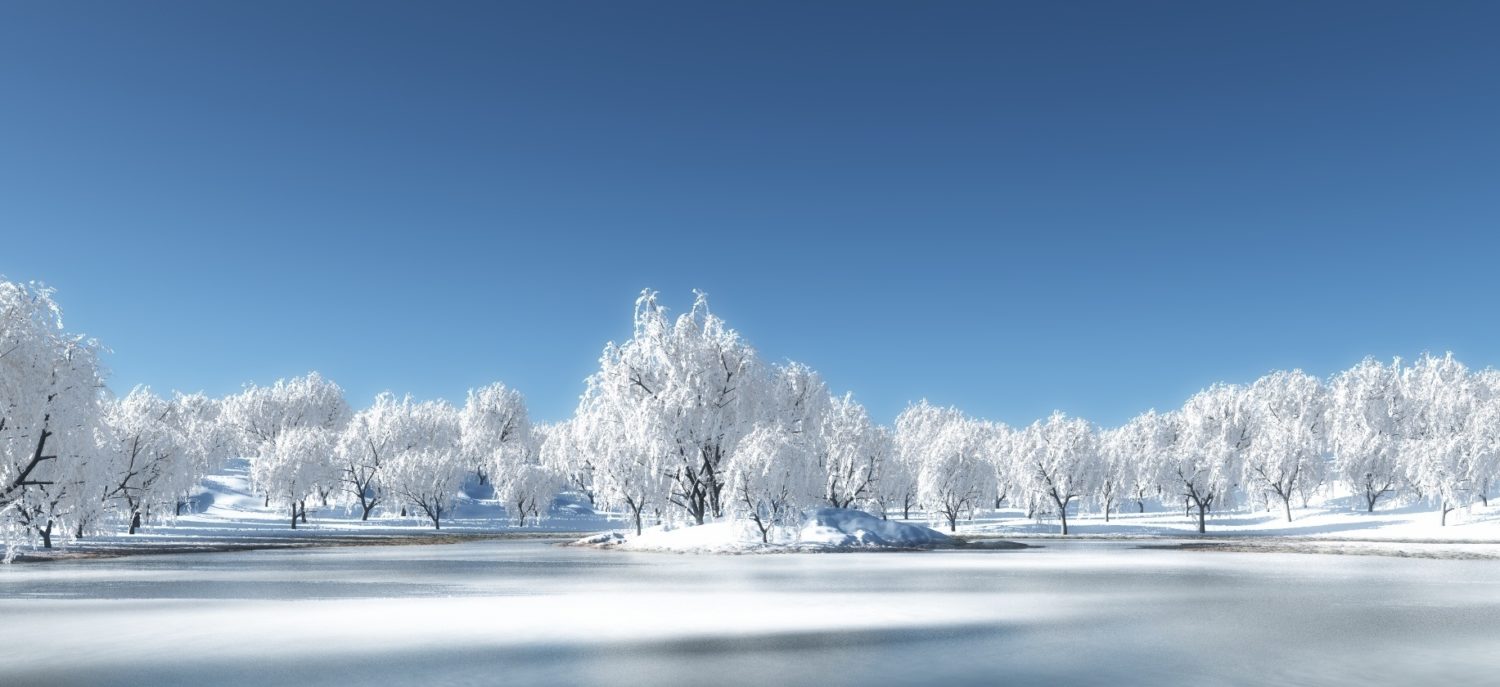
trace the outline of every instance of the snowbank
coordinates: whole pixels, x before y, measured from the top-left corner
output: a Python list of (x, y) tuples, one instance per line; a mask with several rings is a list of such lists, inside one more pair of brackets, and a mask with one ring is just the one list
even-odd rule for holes
[(798, 529), (778, 532), (770, 543), (762, 543), (758, 531), (747, 523), (727, 521), (684, 527), (655, 527), (633, 537), (613, 532), (590, 536), (576, 541), (573, 545), (636, 551), (651, 551), (689, 553), (738, 553), (817, 552), (929, 549), (952, 544), (950, 537), (923, 526), (880, 519), (864, 512), (850, 509), (822, 508), (809, 514)]
[(930, 548), (950, 543), (950, 537), (923, 526), (881, 519), (861, 511), (849, 509), (824, 508), (816, 511), (808, 517), (798, 535), (798, 540), (805, 544), (817, 544), (841, 549), (856, 548)]

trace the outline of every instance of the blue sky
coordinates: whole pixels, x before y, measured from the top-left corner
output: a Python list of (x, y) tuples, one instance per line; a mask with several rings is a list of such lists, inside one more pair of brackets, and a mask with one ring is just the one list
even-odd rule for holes
[(1169, 408), (1212, 381), (1248, 381), (1269, 369), (1299, 367), (1322, 375), (1371, 356), (1452, 350), (1475, 367), (1500, 363), (1495, 273), (1500, 237), (1500, 6), (1493, 3), (960, 3), (299, 3), (5, 3), (0, 14), (0, 275), (54, 285), (71, 327), (104, 340), (116, 390), (139, 384), (219, 394), (315, 369), (341, 382), (357, 404), (383, 389), (449, 398), (496, 379), (523, 390), (540, 419), (566, 417), (606, 340), (627, 337), (633, 297), (649, 285), (680, 311), (697, 288), (770, 359), (806, 361), (885, 420), (919, 397), (1018, 424), (1058, 409), (1114, 424), (1147, 407)]

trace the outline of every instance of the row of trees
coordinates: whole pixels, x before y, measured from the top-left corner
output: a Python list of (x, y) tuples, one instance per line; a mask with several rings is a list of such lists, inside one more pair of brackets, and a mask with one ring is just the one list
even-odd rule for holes
[(1066, 535), (1069, 513), (1088, 503), (1106, 518), (1128, 503), (1142, 512), (1148, 500), (1185, 508), (1203, 532), (1210, 513), (1243, 506), (1279, 504), (1290, 521), (1294, 498), (1306, 502), (1320, 492), (1353, 494), (1368, 511), (1393, 494), (1436, 504), (1444, 525), (1452, 509), (1486, 498), (1500, 474), (1500, 371), (1470, 371), (1450, 356), (1423, 356), (1412, 363), (1367, 360), (1326, 380), (1298, 371), (1276, 371), (1247, 386), (1220, 384), (1196, 394), (1177, 410), (1145, 413), (1119, 427), (1105, 428), (1060, 413), (1018, 429), (922, 402), (911, 406), (888, 428), (877, 425), (852, 397), (833, 395), (815, 372), (801, 364), (768, 365), (698, 297), (691, 311), (672, 319), (649, 290), (636, 301), (633, 338), (607, 347), (574, 416), (551, 430), (545, 454), (582, 490), (629, 513), (639, 531), (646, 516), (696, 523), (728, 515), (751, 521), (765, 538), (775, 525), (791, 524), (810, 506), (858, 507), (910, 517), (915, 508), (953, 528), (982, 508), (1019, 507), (1032, 516), (1054, 515)]
[(1054, 515), (1066, 534), (1070, 514), (1086, 504), (1104, 515), (1153, 500), (1192, 513), (1203, 532), (1210, 512), (1279, 503), (1290, 520), (1293, 500), (1307, 501), (1321, 490), (1353, 494), (1368, 511), (1392, 497), (1435, 503), (1445, 524), (1449, 511), (1487, 496), (1500, 471), (1500, 372), (1469, 370), (1451, 357), (1424, 356), (1412, 363), (1365, 361), (1326, 380), (1296, 371), (1272, 373), (1248, 386), (1215, 385), (1170, 412), (1147, 412), (1118, 427), (1104, 428), (1059, 413), (1020, 429), (923, 402), (908, 407), (890, 427), (879, 426), (851, 396), (833, 394), (815, 371), (798, 363), (768, 364), (698, 296), (690, 311), (673, 318), (649, 290), (636, 301), (632, 338), (607, 345), (572, 418), (553, 425), (532, 425), (521, 394), (498, 384), (471, 391), (462, 406), (383, 394), (356, 412), (337, 385), (315, 373), (217, 399), (193, 393), (161, 397), (142, 387), (116, 399), (105, 389), (96, 341), (65, 333), (50, 290), (0, 280), (0, 523), (10, 537), (35, 537), (48, 546), (57, 527), (76, 537), (117, 527), (133, 534), (152, 513), (180, 513), (202, 477), (231, 457), (249, 458), (253, 483), (267, 503), (285, 509), (291, 528), (307, 519), (307, 504), (354, 509), (365, 519), (382, 509), (420, 514), (440, 528), (466, 480), (492, 485), (511, 518), (539, 517), (558, 490), (571, 489), (629, 517), (637, 532), (649, 521), (702, 522), (728, 516), (752, 523), (764, 539), (814, 506), (855, 507), (910, 518), (916, 510), (955, 529), (959, 521), (985, 508), (1017, 507), (1034, 516)]

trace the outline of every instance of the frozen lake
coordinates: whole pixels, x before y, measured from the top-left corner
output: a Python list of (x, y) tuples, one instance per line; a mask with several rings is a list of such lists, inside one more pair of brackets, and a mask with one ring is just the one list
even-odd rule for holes
[(10, 566), (0, 570), (0, 685), (347, 685), (632, 684), (875, 685), (941, 681), (946, 684), (1185, 685), (1488, 683), (1500, 673), (1500, 562), (1440, 561), (1358, 556), (1141, 550), (1128, 543), (1056, 542), (1031, 550), (711, 557), (568, 549), (534, 541), (488, 541), (442, 546), (366, 547), (161, 556)]

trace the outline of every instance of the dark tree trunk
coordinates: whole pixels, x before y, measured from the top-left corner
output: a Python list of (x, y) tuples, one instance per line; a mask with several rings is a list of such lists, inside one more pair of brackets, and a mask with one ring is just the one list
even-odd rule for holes
[(141, 512), (137, 510), (132, 512), (131, 520), (129, 525), (128, 534), (134, 535), (141, 526)]
[(175, 516), (181, 516), (186, 503), (180, 500), (176, 502)]
[(1207, 505), (1203, 500), (1198, 500), (1197, 504), (1198, 514), (1198, 526), (1197, 530), (1200, 535), (1206, 533), (1206, 517)]
[(52, 549), (52, 542), (51, 535), (54, 521), (48, 520), (44, 528), (40, 528), (39, 531), (43, 541), (43, 548), (48, 549)]
[(305, 500), (299, 501), (300, 507), (300, 518), (302, 523), (307, 524), (307, 511), (306, 507)]
[(290, 508), (291, 516), (290, 523), (293, 530), (297, 529), (297, 522), (298, 510), (296, 502), (292, 501)]
[(368, 521), (369, 518), (374, 506), (374, 503), (367, 503), (362, 500), (361, 504), (362, 506), (362, 521)]

